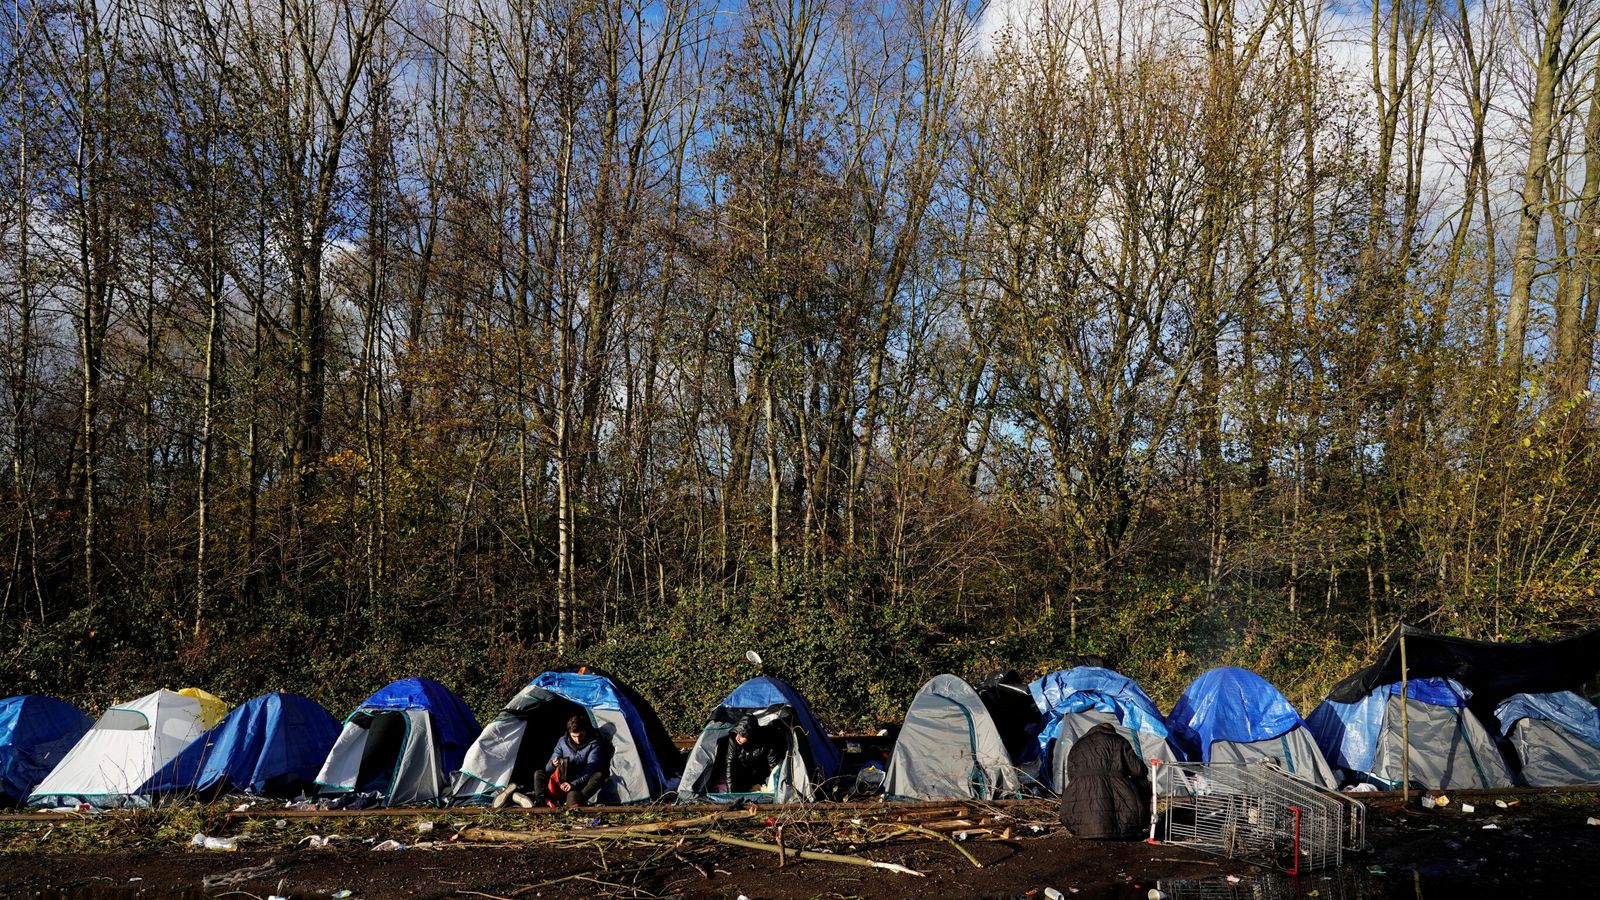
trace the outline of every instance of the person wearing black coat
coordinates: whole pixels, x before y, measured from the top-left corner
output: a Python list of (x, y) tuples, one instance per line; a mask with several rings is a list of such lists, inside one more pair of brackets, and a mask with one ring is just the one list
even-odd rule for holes
[(1139, 838), (1148, 826), (1150, 789), (1147, 767), (1129, 742), (1110, 723), (1101, 723), (1088, 731), (1073, 744), (1067, 759), (1068, 784), (1061, 797), (1060, 819), (1075, 837), (1088, 839), (1130, 840)]
[(726, 782), (730, 791), (740, 793), (759, 790), (782, 761), (784, 753), (777, 743), (779, 737), (773, 729), (758, 726), (752, 717), (744, 716), (735, 724), (726, 751)]

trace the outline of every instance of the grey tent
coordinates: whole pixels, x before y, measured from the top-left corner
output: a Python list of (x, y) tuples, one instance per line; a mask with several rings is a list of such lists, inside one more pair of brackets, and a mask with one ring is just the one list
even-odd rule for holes
[(1513, 777), (1491, 735), (1466, 704), (1472, 694), (1457, 682), (1442, 676), (1408, 680), (1404, 701), (1398, 684), (1380, 686), (1353, 704), (1326, 699), (1306, 722), (1330, 761), (1345, 771), (1345, 781), (1364, 781), (1386, 788), (1398, 787), (1406, 776), (1406, 759), (1409, 755), (1409, 778), (1412, 784), (1428, 789), (1498, 788), (1512, 786)]
[(660, 797), (679, 773), (678, 753), (653, 711), (643, 699), (606, 673), (585, 668), (574, 671), (545, 671), (519, 692), (498, 716), (488, 724), (468, 750), (449, 794), (458, 803), (485, 803), (509, 782), (530, 790), (545, 778), (544, 769), (571, 716), (584, 717), (612, 747), (609, 777), (599, 791), (597, 802), (610, 805), (647, 802)]
[(1600, 709), (1572, 691), (1536, 694), (1515, 694), (1496, 707), (1495, 715), (1520, 764), (1520, 775), (1525, 784), (1536, 788), (1600, 783)]
[(993, 719), (977, 693), (963, 680), (951, 674), (941, 674), (928, 681), (917, 693), (905, 715), (903, 726), (895, 743), (885, 781), (884, 794), (891, 799), (937, 800), (978, 799), (985, 800), (1017, 795), (1019, 788), (1019, 778)]

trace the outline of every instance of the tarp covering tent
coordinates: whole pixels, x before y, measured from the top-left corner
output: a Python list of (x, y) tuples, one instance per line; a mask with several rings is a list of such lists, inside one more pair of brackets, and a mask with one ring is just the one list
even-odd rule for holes
[(1451, 678), (1474, 693), (1474, 704), (1486, 710), (1513, 694), (1572, 690), (1600, 676), (1600, 630), (1554, 642), (1500, 643), (1439, 635), (1402, 623), (1386, 639), (1373, 663), (1340, 682), (1328, 693), (1328, 700), (1345, 703), (1358, 702), (1378, 688), (1402, 681), (1400, 642), (1404, 636), (1406, 673), (1410, 679), (1434, 677)]
[(1425, 789), (1493, 788), (1511, 786), (1512, 778), (1492, 737), (1467, 705), (1472, 693), (1460, 683), (1441, 677), (1411, 679), (1406, 685), (1405, 713), (1402, 719), (1401, 684), (1381, 685), (1353, 704), (1327, 699), (1308, 717), (1307, 724), (1330, 763), (1344, 771), (1346, 781), (1371, 783), (1383, 788), (1399, 787), (1406, 774), (1404, 754), (1408, 752), (1410, 782)]
[(1600, 708), (1571, 691), (1537, 694), (1514, 694), (1501, 703), (1494, 712), (1502, 734), (1511, 745), (1520, 764), (1520, 776), (1525, 784), (1536, 788), (1600, 783)]
[(1245, 763), (1267, 759), (1275, 760), (1284, 770), (1298, 777), (1331, 788), (1336, 786), (1334, 775), (1294, 706), (1272, 684), (1253, 672), (1233, 667), (1221, 667), (1202, 674), (1183, 693), (1166, 719), (1171, 745), (1189, 761), (1211, 763)]
[(102, 808), (145, 805), (149, 802), (138, 792), (148, 778), (204, 733), (206, 711), (200, 698), (188, 693), (159, 690), (131, 702), (109, 708), (36, 788), (27, 803), (32, 806), (59, 806), (86, 803)]
[(1059, 791), (1067, 784), (1066, 759), (1071, 747), (1081, 735), (1101, 723), (1110, 723), (1147, 763), (1153, 759), (1170, 762), (1176, 758), (1167, 740), (1168, 728), (1158, 709), (1136, 682), (1107, 668), (1094, 666), (1079, 666), (1050, 673), (1029, 684), (1029, 691), (1044, 720), (1037, 739), (1042, 760), (1041, 772), (1047, 785)]
[(243, 703), (172, 759), (138, 789), (142, 795), (179, 792), (224, 794), (234, 792), (288, 798), (313, 788), (315, 776), (341, 731), (338, 721), (314, 701), (294, 693), (268, 693)]
[[(721, 803), (743, 798), (760, 802), (795, 802), (813, 799), (817, 786), (836, 774), (842, 762), (839, 752), (800, 694), (783, 680), (764, 675), (746, 681), (729, 694), (715, 710), (688, 756), (679, 788), (680, 801), (708, 799)], [(761, 728), (776, 729), (787, 750), (765, 790), (733, 794), (721, 778), (725, 755), (734, 725), (744, 716), (751, 716)]]
[(976, 691), (958, 676), (942, 673), (923, 685), (908, 708), (893, 749), (884, 784), (884, 794), (891, 799), (935, 800), (992, 799), (1015, 796), (1021, 787), (1018, 774), (992, 718)]
[(679, 754), (650, 704), (612, 676), (594, 669), (546, 672), (536, 677), (486, 726), (467, 752), (449, 795), (457, 801), (483, 801), (510, 783), (529, 789), (543, 778), (543, 768), (565, 730), (565, 723), (574, 715), (585, 717), (612, 745), (611, 772), (597, 799), (602, 804), (626, 804), (652, 801), (674, 786), (681, 768)]
[(465, 703), (441, 684), (428, 678), (408, 678), (389, 684), (365, 700), (347, 719), (315, 780), (325, 795), (359, 792), (380, 794), (384, 805), (399, 806), (436, 802), (444, 795), (449, 775), (460, 768), (466, 750), (480, 731), (474, 717)]
[(93, 720), (72, 704), (41, 695), (24, 695), (0, 699), (0, 807), (19, 805), (32, 793), (35, 787), (64, 757), (93, 724)]

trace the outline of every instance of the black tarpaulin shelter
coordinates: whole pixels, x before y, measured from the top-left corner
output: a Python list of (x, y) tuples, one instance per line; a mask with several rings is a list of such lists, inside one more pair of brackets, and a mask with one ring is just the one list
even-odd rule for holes
[(1441, 635), (1402, 623), (1391, 632), (1379, 651), (1375, 662), (1338, 683), (1327, 698), (1342, 703), (1355, 703), (1380, 686), (1402, 681), (1401, 637), (1405, 643), (1405, 676), (1410, 679), (1441, 677), (1454, 679), (1473, 691), (1473, 702), (1492, 709), (1494, 704), (1516, 693), (1537, 693), (1576, 689), (1600, 677), (1600, 630), (1553, 642), (1501, 643)]

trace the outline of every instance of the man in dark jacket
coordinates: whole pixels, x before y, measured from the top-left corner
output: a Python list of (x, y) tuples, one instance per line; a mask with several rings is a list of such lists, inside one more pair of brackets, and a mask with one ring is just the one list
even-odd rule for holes
[(543, 769), (547, 780), (536, 786), (537, 798), (553, 805), (578, 806), (591, 804), (608, 777), (614, 749), (609, 739), (594, 733), (588, 721), (582, 716), (573, 716), (568, 720), (565, 734), (557, 742), (551, 758)]
[(1109, 723), (1101, 723), (1088, 731), (1073, 744), (1067, 759), (1068, 784), (1061, 796), (1060, 819), (1076, 838), (1129, 840), (1139, 838), (1148, 826), (1150, 785), (1146, 765), (1129, 742)]
[(736, 793), (747, 793), (761, 789), (784, 758), (784, 749), (779, 747), (779, 729), (760, 727), (751, 716), (743, 716), (734, 726), (726, 752), (726, 782), (730, 791)]

